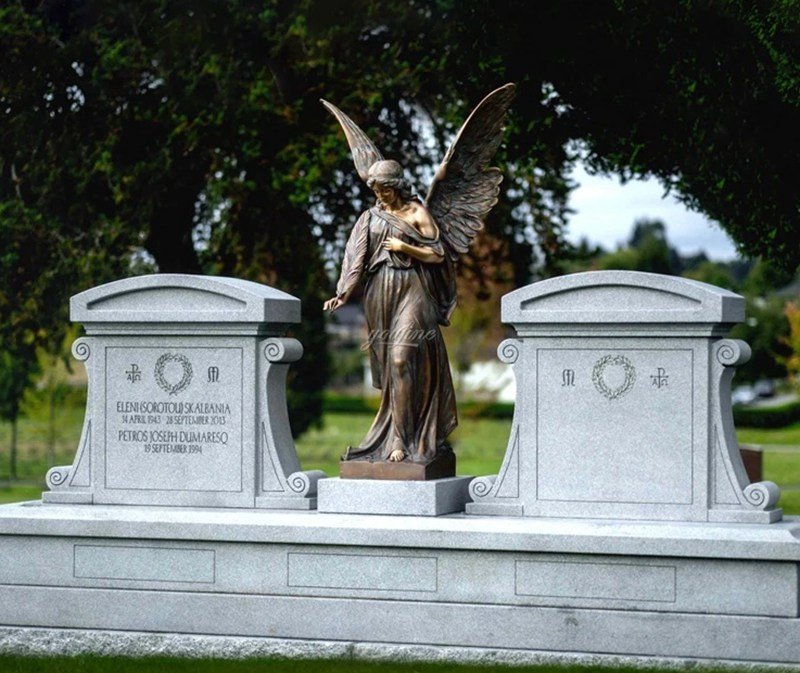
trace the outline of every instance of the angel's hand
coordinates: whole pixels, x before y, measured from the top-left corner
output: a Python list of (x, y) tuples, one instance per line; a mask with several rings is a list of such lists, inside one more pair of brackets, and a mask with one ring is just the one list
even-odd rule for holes
[(337, 297), (332, 297), (332, 298), (323, 303), (323, 310), (328, 311), (334, 312), (339, 308), (345, 303), (341, 298)]
[(385, 240), (383, 245), (384, 249), (391, 251), (400, 252), (404, 252), (404, 248), (405, 244), (399, 239), (395, 237), (390, 237)]

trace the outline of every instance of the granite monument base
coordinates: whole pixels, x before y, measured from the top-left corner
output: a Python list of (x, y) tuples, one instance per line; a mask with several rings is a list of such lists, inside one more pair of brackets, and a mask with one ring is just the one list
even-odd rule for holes
[(245, 642), (272, 642), (285, 655), (325, 656), (325, 651), (427, 652), (434, 659), (437, 652), (500, 652), (569, 657), (597, 663), (598, 657), (619, 656), (634, 660), (800, 665), (800, 624), (798, 584), (800, 521), (794, 517), (769, 525), (485, 517), (469, 516), (411, 517), (267, 511), (25, 503), (0, 508), (0, 649), (32, 653), (26, 638), (53, 637), (47, 653), (70, 652), (77, 629), (88, 651), (109, 651), (107, 643), (166, 642), (235, 638)]
[(395, 515), (402, 516), (437, 516), (457, 512), (463, 512), (466, 504), (469, 500), (469, 485), (473, 478), (461, 476), (427, 481), (398, 480), (393, 481), (370, 479), (323, 479), (318, 482), (317, 510), (326, 513)]

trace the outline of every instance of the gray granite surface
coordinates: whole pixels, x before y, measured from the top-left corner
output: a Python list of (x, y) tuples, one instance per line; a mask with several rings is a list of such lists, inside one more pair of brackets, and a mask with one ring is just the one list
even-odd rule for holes
[(800, 667), (800, 520), (776, 509), (780, 489), (768, 481), (749, 485), (738, 451), (728, 400), (734, 368), (749, 358), (748, 345), (722, 336), (743, 314), (743, 298), (701, 283), (632, 272), (598, 272), (544, 281), (505, 296), (502, 315), (518, 334), (500, 345), (499, 357), (515, 366), (519, 395), (505, 459), (498, 475), (414, 483), (328, 479), (319, 471), (301, 472), (292, 441), (284, 391), (288, 365), (302, 356), (302, 344), (282, 336), (286, 325), (299, 319), (299, 301), (273, 289), (232, 279), (164, 275), (127, 279), (73, 297), (72, 314), (88, 328), (73, 352), (88, 367), (90, 391), (84, 430), (73, 465), (51, 469), (43, 501), (0, 506), (0, 652), (39, 654), (95, 653), (369, 658), (510, 663), (579, 663), (704, 667), (726, 663), (747, 670)]
[(504, 322), (515, 325), (519, 335), (553, 332), (553, 325), (561, 333), (573, 326), (581, 332), (589, 324), (593, 330), (646, 334), (651, 326), (667, 326), (675, 333), (724, 333), (725, 325), (730, 326), (744, 320), (744, 300), (731, 291), (691, 279), (643, 272), (611, 270), (571, 274), (534, 283), (509, 293), (502, 298), (501, 311)]
[(692, 280), (631, 271), (579, 273), (535, 283), (502, 297), (502, 318), (518, 335), (499, 344), (498, 357), (513, 367), (518, 389), (512, 428), (500, 473), (476, 479), (469, 489), (473, 501), (465, 507), (468, 514), (515, 516), (770, 523), (780, 520), (779, 489), (772, 481), (750, 484), (741, 457), (732, 420), (730, 385), (736, 366), (751, 357), (746, 343), (721, 337), (744, 316), (744, 298), (726, 290)]
[(70, 301), (70, 319), (86, 326), (88, 334), (129, 329), (138, 333), (142, 330), (164, 332), (172, 331), (170, 324), (206, 325), (206, 329), (237, 330), (258, 329), (259, 333), (271, 332), (277, 335), (287, 325), (300, 322), (300, 303), (298, 299), (277, 289), (249, 281), (234, 278), (178, 274), (154, 274), (123, 279), (92, 288), (73, 296)]
[(0, 506), (0, 536), (60, 536), (253, 542), (272, 540), (289, 543), (407, 547), (444, 546), (448, 548), (660, 556), (800, 561), (800, 517), (787, 517), (780, 522), (766, 526), (730, 523), (660, 522), (546, 518), (480, 517), (458, 514), (435, 517), (408, 517), (323, 513), (312, 511), (262, 511), (148, 507), (66, 505), (52, 508), (34, 501)]
[(83, 431), (72, 466), (53, 467), (48, 473), (44, 502), (51, 505), (75, 503), (309, 509), (316, 505), (316, 486), (323, 473), (301, 471), (290, 429), (284, 390), (288, 366), (303, 355), (299, 341), (281, 337), (289, 324), (300, 321), (300, 300), (273, 288), (238, 279), (172, 274), (159, 274), (125, 279), (87, 290), (71, 299), (71, 319), (84, 325), (87, 335), (76, 340), (72, 353), (87, 369), (89, 392)]
[(427, 481), (370, 480), (362, 479), (327, 479), (319, 484), (318, 507), (319, 512), (362, 514), (376, 514), (406, 516), (435, 516), (464, 511), (465, 505), (469, 500), (468, 488), (473, 477), (454, 477)]

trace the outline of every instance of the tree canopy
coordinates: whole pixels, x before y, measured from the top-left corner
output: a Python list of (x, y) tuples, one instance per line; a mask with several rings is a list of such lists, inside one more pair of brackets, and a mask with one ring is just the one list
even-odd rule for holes
[(563, 238), (568, 219), (569, 167), (580, 152), (596, 170), (618, 172), (625, 178), (652, 174), (691, 206), (719, 221), (748, 256), (762, 256), (787, 269), (800, 263), (795, 150), (798, 144), (800, 10), (794, 0), (677, 1), (668, 8), (655, 0), (611, 0), (532, 3), (519, 0), (421, 0), (404, 4), (382, 0), (330, 0), (193, 2), (176, 0), (19, 0), (0, 7), (0, 326), (4, 344), (59, 341), (69, 294), (153, 265), (159, 270), (241, 276), (275, 285), (303, 298), (303, 324), (297, 331), (308, 353), (294, 371), (303, 384), (295, 387), (296, 429), (302, 429), (319, 411), (319, 390), (326, 377), (322, 302), (331, 288), (326, 268), (334, 263), (356, 214), (371, 198), (354, 173), (341, 132), (317, 100), (324, 96), (349, 113), (390, 157), (399, 159), (419, 182), (439, 160), (465, 112), (490, 90), (509, 80), (519, 84), (506, 143), (498, 158), (507, 177), (501, 201), (487, 222), (488, 244), (464, 262), (463, 272), (481, 282), (503, 273), (516, 285), (530, 280), (532, 267), (542, 276), (559, 273), (568, 248)]

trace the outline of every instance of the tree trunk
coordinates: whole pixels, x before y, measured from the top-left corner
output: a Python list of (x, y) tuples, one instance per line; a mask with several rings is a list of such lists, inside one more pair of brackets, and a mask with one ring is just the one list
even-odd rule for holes
[(205, 184), (207, 167), (204, 163), (195, 161), (190, 157), (179, 166), (175, 166), (175, 173), (178, 177), (163, 188), (160, 205), (153, 213), (150, 224), (150, 232), (145, 242), (145, 247), (155, 259), (161, 273), (184, 273), (197, 274), (201, 273), (201, 267), (192, 239), (195, 210), (198, 197)]
[(18, 476), (17, 473), (17, 418), (15, 417), (11, 422), (11, 432), (10, 455), (10, 469), (9, 476), (10, 480), (16, 480)]
[(48, 441), (46, 460), (48, 468), (53, 467), (55, 463), (55, 448), (56, 426), (56, 394), (55, 387), (51, 387), (49, 398)]

